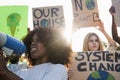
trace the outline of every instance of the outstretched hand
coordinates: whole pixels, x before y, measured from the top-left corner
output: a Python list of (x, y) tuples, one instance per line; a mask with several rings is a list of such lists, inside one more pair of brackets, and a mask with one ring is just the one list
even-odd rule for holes
[(109, 11), (111, 14), (112, 15), (116, 14), (115, 13), (115, 8), (116, 7), (112, 6), (111, 7), (109, 10)]
[(100, 21), (100, 26), (95, 27), (100, 31), (103, 32), (106, 31), (104, 29), (104, 25), (102, 21)]

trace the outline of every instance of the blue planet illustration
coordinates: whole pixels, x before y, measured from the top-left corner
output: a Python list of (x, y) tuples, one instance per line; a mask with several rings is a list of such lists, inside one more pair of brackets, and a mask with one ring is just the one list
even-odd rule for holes
[(40, 25), (41, 23), (41, 27), (47, 27), (49, 23), (47, 19), (42, 19)]
[(95, 4), (94, 0), (86, 0), (86, 5), (87, 9), (92, 10), (95, 8)]
[(87, 79), (88, 80), (115, 80), (115, 78), (109, 73), (105, 71), (99, 70), (97, 71), (95, 71), (91, 73)]

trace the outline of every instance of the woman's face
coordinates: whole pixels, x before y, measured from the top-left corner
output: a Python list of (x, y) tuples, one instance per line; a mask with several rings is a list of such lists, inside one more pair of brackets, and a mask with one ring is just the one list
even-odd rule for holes
[(97, 36), (93, 35), (89, 38), (88, 45), (89, 51), (97, 51), (98, 50), (100, 45), (99, 46), (99, 42)]
[(31, 52), (30, 50), (31, 56), (33, 59), (39, 59), (45, 57), (46, 57), (46, 49), (44, 45), (44, 44), (39, 41), (38, 40), (38, 39), (37, 35), (34, 35), (32, 39), (31, 48)]

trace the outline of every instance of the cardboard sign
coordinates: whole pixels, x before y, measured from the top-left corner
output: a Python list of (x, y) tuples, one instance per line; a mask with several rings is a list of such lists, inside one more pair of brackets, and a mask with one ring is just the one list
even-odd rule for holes
[(68, 80), (119, 80), (120, 78), (120, 52), (116, 52), (102, 51), (98, 51), (96, 52), (77, 52), (74, 57), (73, 60), (73, 62), (71, 66), (72, 72), (73, 72), (71, 78)]
[(112, 4), (115, 8), (115, 21), (118, 27), (120, 27), (120, 0), (112, 0)]
[(31, 9), (33, 10), (33, 24), (34, 28), (39, 27), (44, 27), (57, 28), (61, 28), (62, 26), (62, 29), (65, 25), (65, 22), (63, 12), (63, 7), (61, 6), (54, 6), (50, 7), (40, 7)]
[(10, 35), (13, 36), (18, 39), (22, 39), (27, 33), (28, 23), (28, 6), (0, 6), (0, 12), (1, 10), (0, 15), (0, 31)]
[(74, 19), (73, 22), (73, 26), (76, 27), (87, 27), (96, 26), (100, 25), (99, 17), (97, 4), (97, 0), (72, 0), (73, 12)]

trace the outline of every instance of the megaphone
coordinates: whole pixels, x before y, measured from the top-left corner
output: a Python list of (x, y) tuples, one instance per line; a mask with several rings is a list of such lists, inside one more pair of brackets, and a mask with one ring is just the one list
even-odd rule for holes
[[(10, 53), (14, 53), (20, 55), (24, 53), (26, 49), (26, 48), (25, 44), (21, 41), (16, 39), (16, 38), (10, 36), (4, 33), (0, 32), (0, 48), (4, 50), (3, 51)], [(10, 54), (9, 53), (9, 55), (10, 55)]]

